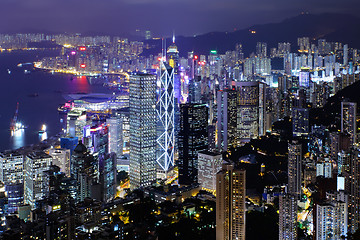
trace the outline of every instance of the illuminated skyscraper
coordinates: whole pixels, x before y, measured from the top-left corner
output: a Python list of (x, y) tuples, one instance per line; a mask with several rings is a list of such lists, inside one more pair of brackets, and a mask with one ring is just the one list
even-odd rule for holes
[(160, 64), (160, 77), (158, 81), (159, 91), (159, 96), (156, 107), (158, 120), (157, 129), (157, 162), (161, 169), (167, 172), (170, 168), (174, 166), (175, 137), (174, 106), (175, 106), (174, 93), (174, 69), (167, 64), (161, 61)]
[(122, 157), (123, 151), (123, 123), (119, 115), (118, 117), (114, 117), (106, 119), (106, 121), (108, 128), (108, 152), (111, 153), (111, 152), (115, 153), (118, 158)]
[(0, 181), (5, 184), (5, 190), (8, 198), (7, 209), (7, 213), (14, 213), (17, 209), (19, 205), (23, 203), (24, 193), (24, 174), (23, 170), (24, 166), (24, 158), (22, 154), (16, 152), (16, 151), (0, 153)]
[(71, 159), (71, 171), (70, 169), (72, 179), (76, 180), (76, 189), (75, 202), (81, 202), (86, 198), (92, 196), (92, 186), (96, 183), (97, 179), (98, 169), (98, 165), (96, 161), (93, 156), (89, 154), (88, 149), (84, 146), (80, 140), (79, 143), (74, 150)]
[(354, 102), (341, 102), (341, 132), (346, 133), (350, 135), (350, 141), (353, 145), (356, 141), (356, 124), (357, 108), (357, 104)]
[(348, 210), (347, 203), (339, 201), (330, 201), (322, 203), (316, 205), (316, 217), (317, 215), (316, 224), (316, 240), (331, 239), (341, 239), (346, 236), (348, 232), (347, 229)]
[(297, 238), (297, 200), (295, 196), (288, 194), (284, 194), (286, 195), (281, 195), (279, 198), (279, 240), (296, 240)]
[(184, 185), (189, 185), (197, 182), (198, 172), (198, 152), (200, 151), (207, 150), (208, 146), (208, 134), (207, 130), (208, 124), (208, 107), (204, 104), (180, 104), (180, 128), (178, 145), (179, 147), (179, 158), (178, 162), (179, 170), (179, 184)]
[(351, 150), (350, 162), (348, 171), (345, 182), (346, 189), (349, 193), (349, 202), (348, 206), (349, 208), (348, 212), (349, 216), (349, 230), (352, 234), (359, 228), (360, 224), (360, 189), (359, 191), (360, 185), (360, 149), (356, 148)]
[(251, 139), (265, 134), (265, 106), (264, 108), (265, 100), (265, 84), (260, 82), (236, 82), (237, 98), (237, 131), (239, 138), (239, 142), (247, 142)]
[(47, 175), (45, 171), (49, 170), (50, 166), (52, 162), (52, 157), (44, 152), (34, 152), (25, 156), (24, 167), (24, 200), (25, 204), (29, 204), (32, 209), (36, 208), (36, 201), (41, 200), (47, 196), (49, 192), (49, 180)]
[(148, 74), (138, 74), (130, 76), (130, 183), (131, 189), (150, 186), (156, 179), (156, 98), (156, 76)]
[(167, 50), (167, 61), (171, 68), (172, 67), (174, 70), (175, 74), (179, 73), (178, 72), (179, 60), (179, 52), (177, 46), (175, 44), (175, 38), (173, 35), (173, 41), (172, 45), (169, 46)]
[(245, 240), (245, 210), (246, 182), (246, 170), (236, 169), (233, 164), (223, 164), (221, 171), (217, 173), (216, 178), (216, 240)]
[(221, 90), (217, 92), (217, 133), (218, 149), (221, 151), (227, 151), (228, 147), (235, 147), (237, 144), (237, 94), (235, 90), (231, 90), (227, 89), (228, 90)]
[(288, 144), (288, 193), (293, 194), (299, 197), (301, 193), (302, 173), (302, 147), (301, 143), (297, 142), (295, 140)]
[(208, 192), (216, 193), (216, 176), (217, 172), (221, 170), (222, 165), (223, 161), (222, 158), (222, 154), (218, 152), (203, 151), (198, 153), (198, 182), (203, 190), (210, 191)]
[(59, 148), (61, 149), (55, 148), (50, 148), (47, 153), (53, 158), (52, 164), (57, 166), (59, 167), (61, 172), (65, 173), (66, 177), (70, 177), (70, 151), (69, 149), (65, 149)]

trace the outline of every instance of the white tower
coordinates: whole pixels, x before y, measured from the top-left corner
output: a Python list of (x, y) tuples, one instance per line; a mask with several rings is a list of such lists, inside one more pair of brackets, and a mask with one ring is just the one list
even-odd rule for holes
[(160, 60), (160, 68), (158, 82), (158, 99), (156, 107), (158, 119), (157, 130), (157, 163), (166, 174), (170, 168), (174, 166), (175, 138), (175, 134), (174, 127), (175, 129), (174, 114), (174, 106), (175, 102), (174, 95), (174, 69), (167, 64)]

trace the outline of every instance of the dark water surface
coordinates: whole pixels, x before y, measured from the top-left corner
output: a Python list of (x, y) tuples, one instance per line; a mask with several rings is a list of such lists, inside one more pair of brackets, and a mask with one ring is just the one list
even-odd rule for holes
[[(15, 149), (27, 145), (38, 143), (40, 139), (38, 132), (41, 128), (42, 124), (46, 124), (48, 136), (56, 135), (61, 129), (57, 109), (59, 105), (65, 102), (62, 94), (71, 93), (94, 93), (100, 92), (105, 93), (109, 91), (100, 84), (94, 85), (90, 84), (92, 80), (85, 77), (72, 77), (71, 75), (51, 73), (39, 70), (34, 70), (31, 66), (17, 67), (18, 63), (24, 63), (36, 61), (46, 56), (57, 56), (60, 51), (48, 50), (42, 51), (21, 51), (0, 53), (0, 151), (7, 149)], [(19, 103), (18, 121), (21, 121), (27, 128), (12, 136), (9, 130), (11, 120), (15, 112), (17, 103)], [(30, 70), (30, 74), (25, 74), (24, 69)], [(11, 71), (10, 75), (7, 70)]]

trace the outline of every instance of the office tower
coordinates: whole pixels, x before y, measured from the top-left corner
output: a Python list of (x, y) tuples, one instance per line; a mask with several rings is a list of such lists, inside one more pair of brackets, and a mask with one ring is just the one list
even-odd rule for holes
[(198, 153), (198, 183), (199, 183), (202, 190), (205, 190), (214, 194), (215, 196), (216, 192), (216, 175), (221, 169), (223, 160), (222, 159), (222, 154), (218, 152), (202, 151)]
[(0, 153), (0, 181), (6, 185), (16, 184), (19, 183), (23, 183), (23, 157), (24, 156), (19, 153), (15, 152), (2, 152), (4, 153)]
[(292, 122), (293, 136), (301, 136), (308, 135), (309, 133), (309, 109), (305, 108), (300, 108), (294, 107), (292, 113)]
[(288, 194), (283, 194), (285, 195), (280, 195), (279, 200), (279, 240), (296, 240), (297, 238), (297, 199), (294, 195)]
[(236, 82), (235, 84), (238, 96), (237, 97), (237, 131), (239, 138), (239, 142), (249, 142), (251, 138), (256, 138), (265, 134), (265, 84), (260, 82)]
[(348, 174), (346, 174), (345, 185), (346, 190), (349, 192), (349, 205), (348, 203), (349, 208), (348, 212), (349, 216), (349, 230), (352, 234), (359, 228), (360, 216), (360, 159), (360, 149), (356, 148), (351, 150), (350, 163)]
[(302, 173), (302, 144), (297, 141), (294, 140), (288, 144), (288, 193), (291, 194), (295, 195), (299, 197), (301, 193)]
[(213, 124), (208, 126), (208, 150), (211, 151), (215, 151), (216, 149), (216, 128), (215, 124), (217, 123), (213, 123)]
[(106, 123), (108, 127), (108, 153), (112, 153), (112, 152), (116, 154), (116, 157), (120, 158), (123, 154), (123, 123), (119, 115), (116, 117), (108, 118), (106, 119)]
[(217, 133), (218, 149), (221, 151), (227, 151), (229, 147), (237, 147), (237, 92), (234, 90), (227, 89), (225, 90), (221, 90), (217, 92)]
[(169, 46), (167, 50), (167, 54), (166, 59), (170, 67), (174, 69), (174, 74), (177, 74), (179, 69), (179, 52), (177, 47), (175, 44), (175, 38), (173, 35), (173, 41), (171, 45)]
[(0, 153), (0, 180), (4, 185), (7, 196), (7, 213), (14, 213), (17, 209), (23, 202), (24, 196), (24, 183), (23, 179), (24, 175), (23, 171), (24, 163), (23, 155), (15, 151), (10, 151), (8, 152)]
[(72, 138), (77, 137), (80, 139), (82, 139), (83, 135), (83, 130), (86, 125), (86, 110), (81, 108), (75, 108), (77, 109), (72, 109), (67, 115), (67, 129), (66, 136)]
[(80, 140), (79, 143), (74, 150), (73, 154), (71, 157), (71, 168), (70, 170), (72, 179), (76, 180), (76, 191), (75, 202), (81, 202), (86, 198), (92, 196), (92, 186), (97, 182), (98, 165), (93, 156), (89, 154), (88, 150)]
[(198, 158), (198, 152), (200, 151), (207, 150), (208, 146), (208, 134), (207, 130), (208, 124), (208, 107), (204, 104), (180, 104), (180, 127), (178, 144), (179, 148), (179, 158), (178, 162), (179, 172), (179, 184), (184, 185), (189, 185), (197, 182)]
[(353, 145), (356, 141), (356, 133), (357, 125), (356, 127), (357, 108), (357, 104), (354, 102), (341, 102), (341, 132), (350, 134), (350, 141)]
[(316, 205), (316, 240), (337, 239), (341, 239), (346, 236), (348, 232), (347, 229), (348, 220), (347, 222), (348, 214), (348, 208), (346, 203), (341, 201), (327, 201)]
[(130, 76), (130, 183), (131, 189), (150, 186), (156, 179), (156, 112), (155, 108), (156, 104), (156, 76), (148, 74), (139, 74)]
[(161, 61), (160, 63), (159, 86), (158, 93), (159, 97), (156, 105), (157, 117), (157, 145), (156, 160), (161, 169), (167, 173), (169, 169), (174, 166), (175, 138), (175, 114), (174, 109), (175, 105), (174, 92), (174, 69), (167, 64)]
[(48, 177), (45, 172), (45, 171), (49, 170), (52, 160), (51, 156), (43, 152), (34, 152), (25, 156), (24, 163), (24, 200), (25, 204), (29, 204), (33, 210), (36, 208), (36, 201), (41, 200), (47, 196), (49, 192), (49, 181)]
[(47, 152), (53, 159), (52, 164), (57, 166), (59, 167), (61, 172), (65, 173), (66, 177), (70, 177), (70, 150), (61, 148), (60, 149), (54, 148), (52, 148), (47, 151)]
[(349, 54), (348, 44), (345, 44), (343, 48), (343, 66), (347, 66), (348, 62), (348, 58)]
[(129, 107), (125, 108), (119, 109), (113, 111), (116, 118), (119, 118), (122, 123), (122, 134), (121, 132), (122, 138), (121, 136), (122, 142), (122, 150), (123, 150), (122, 154), (129, 154), (130, 138), (130, 114)]
[(99, 162), (99, 175), (101, 187), (101, 196), (100, 200), (106, 203), (114, 199), (116, 194), (116, 155), (113, 153), (109, 154), (106, 154), (103, 159), (103, 160)]
[(7, 195), (5, 190), (5, 186), (1, 181), (0, 184), (0, 234), (2, 234), (6, 229), (6, 224), (7, 206), (8, 202)]
[(238, 169), (232, 164), (223, 164), (222, 169), (216, 176), (216, 240), (245, 240), (245, 207), (246, 185), (246, 171)]

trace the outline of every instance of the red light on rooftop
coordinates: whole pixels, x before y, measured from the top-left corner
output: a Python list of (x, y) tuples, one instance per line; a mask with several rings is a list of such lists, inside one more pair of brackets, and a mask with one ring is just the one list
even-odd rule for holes
[(197, 54), (196, 56), (195, 54), (194, 59), (197, 60), (198, 58)]
[(86, 68), (86, 65), (85, 64), (81, 64), (80, 67), (82, 68)]

